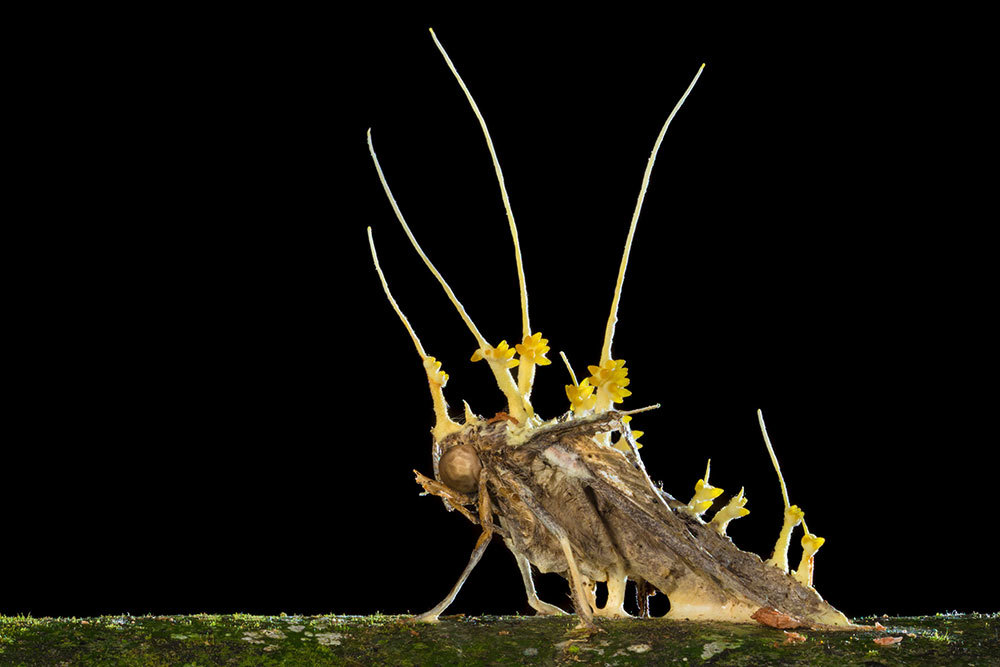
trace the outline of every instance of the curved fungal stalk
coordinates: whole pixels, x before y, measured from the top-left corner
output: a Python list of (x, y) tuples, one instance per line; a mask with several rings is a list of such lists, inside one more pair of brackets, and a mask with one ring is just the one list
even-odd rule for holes
[(702, 64), (689, 85), (667, 118), (656, 139), (645, 169), (640, 190), (632, 217), (625, 245), (614, 292), (610, 313), (606, 327), (600, 361), (602, 366), (611, 359), (611, 349), (617, 321), (617, 316), (622, 287), (628, 263), (631, 248), (635, 232), (654, 164), (661, 144), (672, 121), (694, 87), (706, 66)]
[(801, 522), (804, 533), (801, 543), (803, 552), (799, 567), (793, 574), (803, 585), (811, 587), (813, 581), (815, 552), (824, 544), (825, 538), (816, 536), (809, 531), (804, 518), (804, 513), (798, 506), (790, 505), (788, 493), (773, 446), (768, 435), (761, 410), (758, 408), (757, 414), (762, 436), (778, 477), (785, 506), (783, 524), (772, 556), (767, 562), (787, 572), (789, 568), (787, 554), (793, 529)]
[[(494, 348), (488, 344), (455, 294), (443, 277), (423, 251), (406, 222), (393, 196), (377, 158), (374, 148), (370, 128), (367, 133), (367, 139), (369, 150), (381, 183), (399, 222), (414, 248), (425, 264), (438, 281), (480, 346), (477, 351), (486, 357), (500, 389), (508, 401), (508, 409), (515, 418), (522, 421), (526, 420), (530, 410), (530, 406), (524, 396), (520, 394), (506, 364), (507, 358), (494, 354)], [(503, 341), (499, 347), (507, 347)]]
[[(447, 405), (444, 398), (443, 389), (447, 382), (449, 376), (441, 370), (441, 362), (426, 354), (418, 336), (392, 295), (379, 263), (370, 226), (367, 231), (372, 259), (387, 298), (411, 337), (423, 363), (426, 372), (433, 403), (436, 420), (432, 433), (435, 441), (439, 441), (446, 436), (461, 429), (461, 425), (451, 420), (447, 413)], [(435, 456), (435, 468), (439, 457)]]
[[(434, 480), (416, 472), (417, 483), (483, 530), (460, 578), (442, 602), (415, 620), (436, 621), (470, 574), (495, 533), (515, 555), (530, 605), (540, 613), (560, 613), (559, 608), (538, 599), (532, 579), (532, 570), (560, 573), (568, 582), (573, 605), (582, 625), (594, 628), (595, 618), (628, 616), (622, 607), (628, 580), (636, 582), (641, 614), (648, 615), (644, 600), (656, 590), (670, 598), (670, 618), (751, 622), (772, 615), (792, 618), (812, 627), (856, 627), (812, 588), (813, 556), (824, 540), (806, 531), (799, 569), (788, 573), (787, 553), (793, 527), (802, 521), (801, 509), (789, 504), (787, 490), (760, 413), (760, 426), (779, 479), (785, 503), (785, 522), (770, 561), (739, 549), (725, 533), (728, 523), (749, 513), (743, 488), (707, 523), (701, 517), (724, 491), (709, 484), (710, 460), (690, 502), (684, 503), (654, 484), (646, 470), (630, 422), (631, 416), (654, 407), (622, 411), (615, 407), (631, 394), (625, 361), (612, 359), (611, 349), (624, 276), (641, 206), (648, 186), (653, 163), (666, 130), (702, 72), (700, 68), (659, 133), (648, 162), (623, 253), (599, 364), (587, 367), (591, 375), (579, 381), (564, 353), (560, 353), (573, 383), (564, 386), (570, 409), (549, 422), (534, 414), (528, 399), (534, 376), (521, 374), (528, 365), (542, 365), (548, 341), (530, 330), (520, 250), (500, 167), (483, 117), (436, 36), (434, 40), (473, 107), (486, 136), (510, 224), (522, 293), (522, 342), (512, 348), (505, 342), (489, 347), (446, 282), (417, 243), (389, 190), (369, 137), (369, 149), (389, 201), (407, 237), (443, 288), (479, 344), (473, 360), (488, 360), (510, 410), (488, 418), (475, 415), (467, 404), (461, 425), (447, 415), (439, 366), (425, 351), (389, 290), (368, 231), (372, 257), (388, 300), (410, 334), (428, 374), (437, 421), (433, 434)], [(601, 608), (596, 605), (593, 586), (606, 581), (609, 601)], [(520, 365), (518, 385), (509, 369)]]

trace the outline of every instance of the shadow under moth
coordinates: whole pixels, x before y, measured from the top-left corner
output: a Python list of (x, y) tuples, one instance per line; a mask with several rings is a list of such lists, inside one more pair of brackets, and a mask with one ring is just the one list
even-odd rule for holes
[[(517, 230), (492, 139), (476, 103), (432, 29), (433, 39), (479, 120), (493, 161), (513, 240), (520, 290), (523, 337), (513, 348), (505, 341), (490, 346), (448, 284), (420, 247), (393, 197), (376, 156), (369, 129), (368, 146), (381, 183), (398, 220), (417, 253), (431, 271), (477, 341), (472, 361), (485, 361), (507, 402), (507, 409), (488, 419), (474, 414), (467, 404), (461, 423), (449, 415), (443, 391), (449, 377), (428, 353), (393, 297), (379, 263), (370, 226), (368, 237), (374, 265), (389, 301), (413, 340), (428, 379), (436, 420), (432, 433), (433, 479), (415, 471), (424, 492), (440, 497), (448, 511), (456, 510), (483, 530), (464, 570), (444, 600), (414, 620), (434, 622), (450, 604), (496, 534), (513, 553), (521, 573), (529, 604), (540, 614), (566, 613), (538, 598), (532, 579), (532, 565), (542, 573), (555, 572), (567, 579), (575, 610), (584, 626), (594, 628), (594, 617), (627, 617), (623, 604), (628, 580), (635, 582), (640, 615), (648, 615), (648, 596), (658, 591), (670, 600), (669, 618), (758, 622), (775, 627), (853, 627), (845, 615), (826, 602), (812, 586), (815, 551), (825, 542), (807, 529), (801, 509), (791, 503), (760, 413), (761, 432), (779, 478), (785, 502), (784, 519), (772, 556), (766, 560), (738, 548), (726, 534), (728, 523), (749, 513), (742, 489), (708, 519), (704, 518), (723, 490), (709, 484), (709, 468), (686, 503), (653, 484), (639, 453), (641, 432), (630, 429), (632, 414), (656, 407), (625, 411), (615, 407), (630, 395), (626, 361), (611, 356), (618, 306), (632, 241), (657, 152), (669, 125), (701, 75), (703, 64), (659, 131), (646, 168), (627, 237), (598, 364), (588, 366), (590, 375), (579, 382), (565, 354), (560, 354), (573, 382), (565, 387), (570, 406), (565, 414), (549, 421), (534, 413), (530, 399), (537, 366), (550, 365), (548, 340), (530, 329), (527, 294)], [(801, 562), (793, 572), (789, 569), (788, 552), (794, 527), (803, 526)], [(598, 607), (595, 590), (596, 582), (607, 582), (607, 602)]]

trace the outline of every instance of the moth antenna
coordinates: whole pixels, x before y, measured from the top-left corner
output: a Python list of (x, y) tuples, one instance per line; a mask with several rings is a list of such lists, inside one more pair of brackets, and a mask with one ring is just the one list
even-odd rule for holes
[(614, 292), (610, 315), (607, 324), (601, 358), (602, 365), (611, 360), (611, 348), (617, 320), (617, 313), (624, 278), (635, 231), (657, 153), (667, 130), (674, 117), (686, 99), (701, 75), (706, 64), (702, 64), (690, 84), (669, 115), (660, 132), (655, 142), (645, 170), (635, 209), (632, 218), (625, 246)]
[[(370, 127), (367, 133), (368, 147), (381, 183), (397, 218), (415, 250), (438, 281), (462, 318), (476, 339), (480, 349), (485, 350), (493, 349), (483, 337), (469, 315), (448, 284), (423, 251), (407, 224), (392, 194), (379, 163), (374, 149)], [(508, 369), (502, 361), (490, 358), (489, 362), (499, 387), (507, 399), (510, 413), (523, 424), (530, 408), (526, 399), (519, 392)]]
[(523, 336), (528, 338), (531, 334), (528, 311), (528, 300), (517, 228), (510, 204), (501, 167), (488, 129), (484, 119), (473, 97), (443, 46), (438, 39), (432, 27), (430, 33), (435, 44), (468, 100), (480, 124), (490, 153), (497, 178), (513, 241), (521, 298), (522, 322)]
[(654, 410), (663, 407), (658, 403), (652, 405), (636, 409), (624, 411), (619, 411), (621, 415), (627, 416)]
[(423, 362), (428, 381), (436, 418), (436, 423), (432, 431), (434, 440), (438, 441), (445, 436), (461, 429), (460, 425), (450, 419), (447, 413), (447, 405), (444, 398), (443, 390), (448, 378), (447, 374), (440, 371), (441, 364), (433, 357), (427, 355), (414, 329), (392, 295), (385, 277), (379, 263), (373, 239), (372, 230), (369, 225), (367, 232), (373, 262), (388, 300), (413, 340), (415, 347)]

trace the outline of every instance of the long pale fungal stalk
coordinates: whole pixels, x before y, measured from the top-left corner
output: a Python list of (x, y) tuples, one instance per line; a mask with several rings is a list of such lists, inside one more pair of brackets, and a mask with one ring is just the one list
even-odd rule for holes
[(825, 543), (825, 538), (819, 537), (810, 532), (804, 519), (804, 513), (798, 506), (790, 504), (788, 493), (774, 448), (768, 435), (761, 410), (758, 408), (757, 414), (762, 436), (778, 477), (785, 506), (782, 526), (772, 557), (766, 561), (785, 572), (789, 572), (788, 557), (788, 549), (790, 545), (792, 531), (801, 522), (804, 534), (801, 542), (803, 553), (799, 567), (793, 574), (803, 585), (812, 586), (814, 570), (814, 553)]
[(427, 376), (436, 418), (436, 422), (432, 432), (436, 441), (461, 429), (461, 425), (450, 419), (447, 413), (447, 405), (444, 398), (443, 389), (447, 382), (448, 374), (441, 371), (441, 363), (431, 356), (427, 355), (416, 332), (392, 295), (386, 279), (379, 263), (371, 228), (367, 227), (367, 233), (372, 259), (387, 298), (403, 325), (410, 335), (423, 363)]
[[(370, 153), (381, 183), (399, 222), (414, 248), (425, 264), (440, 284), (467, 326), (476, 339), (480, 350), (490, 351), (493, 349), (486, 341), (449, 285), (424, 252), (407, 224), (386, 180), (374, 149), (370, 128), (367, 133), (367, 141)], [(527, 402), (518, 390), (504, 360), (491, 356), (487, 356), (498, 385), (508, 402), (510, 414), (523, 423), (528, 415)]]
[(514, 347), (520, 354), (518, 369), (518, 389), (524, 398), (529, 399), (534, 380), (535, 365), (548, 365), (549, 360), (542, 356), (546, 350), (538, 351), (544, 344), (539, 334), (532, 335), (529, 316), (528, 296), (517, 227), (510, 203), (501, 166), (487, 125), (471, 93), (448, 54), (432, 29), (429, 30), (435, 44), (465, 95), (481, 127), (494, 167), (513, 242), (516, 266), (519, 284), (522, 316), (522, 342)]

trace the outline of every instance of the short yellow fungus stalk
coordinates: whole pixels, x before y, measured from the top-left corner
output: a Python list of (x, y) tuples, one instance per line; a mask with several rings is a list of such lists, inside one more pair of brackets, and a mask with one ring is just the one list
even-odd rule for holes
[(788, 551), (790, 544), (792, 530), (803, 521), (804, 513), (797, 505), (791, 505), (785, 509), (783, 524), (776, 543), (772, 557), (765, 562), (768, 564), (773, 565), (787, 574), (789, 570), (788, 561)]
[[(792, 529), (801, 522), (805, 533), (802, 543), (804, 551), (802, 560), (795, 576), (801, 581), (806, 578), (811, 583), (813, 574), (813, 565), (812, 560), (814, 552), (825, 542), (825, 538), (819, 538), (810, 533), (804, 519), (804, 512), (796, 506), (789, 504), (789, 496), (773, 446), (768, 435), (761, 410), (757, 410), (761, 432), (778, 478), (785, 506), (783, 525), (776, 543), (774, 554), (767, 562), (788, 573), (789, 569), (787, 558), (787, 553), (790, 543)], [(802, 575), (798, 575), (798, 571), (802, 571)]]
[(535, 366), (545, 366), (551, 364), (551, 360), (544, 356), (550, 349), (548, 345), (548, 339), (543, 338), (540, 331), (533, 334), (524, 336), (522, 342), (515, 345), (520, 361), (517, 380), (519, 390), (527, 399), (530, 395), (533, 384)]
[(815, 552), (825, 543), (825, 538), (819, 537), (813, 534), (806, 532), (801, 541), (803, 552), (801, 560), (798, 568), (793, 574), (796, 580), (804, 586), (813, 587), (814, 565)]
[(468, 402), (463, 400), (465, 425), (467, 425), (480, 423), (480, 419), (473, 411), (469, 405)]
[(712, 486), (708, 481), (710, 472), (710, 458), (706, 468), (706, 473), (704, 479), (699, 479), (695, 486), (695, 493), (691, 500), (688, 504), (687, 509), (696, 516), (700, 516), (712, 506), (713, 500), (723, 493), (723, 489)]
[(729, 502), (721, 509), (714, 516), (710, 523), (718, 531), (720, 535), (726, 535), (728, 525), (732, 520), (746, 516), (750, 513), (750, 510), (746, 509), (747, 499), (744, 495), (744, 488), (741, 488), (740, 492), (731, 498)]

